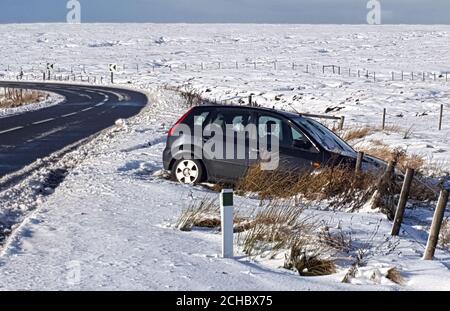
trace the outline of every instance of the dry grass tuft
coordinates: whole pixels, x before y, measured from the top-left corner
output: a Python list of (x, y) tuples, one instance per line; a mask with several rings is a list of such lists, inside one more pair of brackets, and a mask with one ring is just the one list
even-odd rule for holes
[(340, 228), (337, 233), (332, 233), (329, 227), (325, 226), (321, 231), (319, 235), (319, 242), (326, 246), (345, 253), (350, 253), (352, 249), (352, 242), (353, 242), (351, 234), (347, 234)]
[(368, 155), (376, 157), (383, 160), (387, 162), (394, 161), (398, 164), (398, 168), (405, 172), (407, 168), (411, 168), (419, 171), (423, 167), (425, 163), (425, 159), (419, 155), (415, 154), (407, 154), (406, 151), (400, 148), (392, 149), (387, 146), (383, 144), (376, 147), (362, 148), (359, 151), (365, 152)]
[(321, 258), (321, 254), (320, 249), (308, 250), (308, 246), (311, 241), (307, 241), (307, 238), (301, 237), (292, 242), (289, 254), (286, 258), (284, 268), (297, 271), (301, 276), (320, 276), (333, 274), (337, 271), (335, 262), (333, 260)]
[(393, 133), (401, 133), (405, 130), (403, 128), (397, 125), (386, 125), (384, 129), (384, 130), (380, 128), (381, 131)]
[(185, 101), (185, 106), (189, 108), (200, 105), (204, 100), (203, 99), (200, 93), (197, 91), (192, 87), (185, 87), (182, 89), (177, 90), (179, 91), (181, 96)]
[(278, 171), (262, 171), (258, 165), (250, 169), (246, 175), (238, 185), (237, 188), (240, 193), (247, 193), (245, 192), (257, 193), (261, 199), (286, 198), (291, 198), (300, 195), (309, 200), (320, 200), (329, 199), (331, 206), (351, 205), (352, 208), (359, 208), (367, 200), (369, 195), (367, 192), (376, 182), (376, 177), (370, 173), (363, 173), (355, 174), (353, 169), (345, 166), (328, 167), (315, 171), (310, 171), (283, 173)]
[[(183, 210), (176, 225), (177, 228), (182, 231), (192, 231), (193, 228), (204, 228), (220, 230), (221, 222), (220, 207), (217, 199), (209, 197), (205, 197), (203, 198), (192, 201), (187, 208)], [(234, 218), (234, 232), (237, 233), (246, 231), (251, 229), (254, 225), (253, 221), (239, 215), (237, 212)]]
[(390, 269), (387, 272), (386, 278), (395, 283), (399, 285), (403, 285), (405, 284), (405, 280), (400, 271), (395, 267)]
[(205, 197), (205, 198), (198, 200), (193, 201), (182, 213), (179, 218), (176, 226), (179, 230), (184, 231), (192, 231), (193, 227), (214, 228), (219, 227), (221, 223), (220, 216), (220, 208), (216, 199), (210, 198)]
[(245, 232), (240, 234), (239, 239), (240, 243), (243, 247), (243, 252), (250, 256), (257, 256), (268, 252), (273, 257), (283, 250), (288, 248), (293, 238), (297, 236), (309, 236), (314, 229), (314, 225), (308, 222), (308, 218), (301, 218), (303, 209), (287, 202), (279, 201), (271, 201), (262, 206), (261, 210), (257, 213)]
[(374, 129), (370, 127), (357, 127), (359, 128), (354, 128), (345, 130), (342, 134), (341, 138), (347, 141), (350, 141), (363, 138), (373, 133)]
[(441, 228), (439, 239), (440, 246), (447, 249), (450, 248), (450, 222), (449, 218), (446, 218), (443, 222)]
[(48, 94), (43, 92), (31, 90), (21, 89), (15, 89), (7, 88), (2, 92), (2, 96), (0, 96), (0, 108), (14, 108), (29, 104), (35, 103), (43, 101), (48, 98)]

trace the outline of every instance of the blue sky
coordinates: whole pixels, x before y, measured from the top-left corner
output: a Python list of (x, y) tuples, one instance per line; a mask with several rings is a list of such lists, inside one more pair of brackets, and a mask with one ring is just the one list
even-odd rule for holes
[[(262, 23), (347, 23), (351, 24), (366, 23), (366, 5), (369, 0), (79, 0), (82, 8), (82, 22), (239, 22)], [(383, 6), (382, 23), (437, 24), (450, 24), (450, 0), (380, 0)], [(67, 13), (66, 4), (68, 0), (0, 0), (0, 23), (55, 22), (64, 22)]]

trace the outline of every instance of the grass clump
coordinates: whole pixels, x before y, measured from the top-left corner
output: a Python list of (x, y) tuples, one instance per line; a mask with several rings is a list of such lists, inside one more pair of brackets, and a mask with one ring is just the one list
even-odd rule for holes
[(286, 257), (284, 268), (291, 270), (297, 271), (301, 276), (320, 276), (334, 274), (337, 270), (336, 265), (334, 261), (330, 259), (324, 259), (318, 249), (308, 250), (308, 241), (304, 238), (300, 237), (292, 242), (289, 254)]
[(450, 248), (450, 222), (449, 218), (445, 218), (443, 222), (441, 227), (439, 239), (440, 246), (447, 249)]
[(49, 94), (43, 92), (23, 89), (19, 89), (5, 88), (0, 96), (0, 108), (14, 108), (29, 104), (40, 102), (46, 100), (49, 96)]
[(311, 231), (311, 226), (306, 219), (302, 219), (303, 208), (281, 201), (270, 201), (263, 206), (253, 219), (247, 231), (244, 231), (239, 238), (243, 247), (243, 252), (250, 256), (257, 256), (269, 252), (273, 258), (281, 251), (287, 248), (293, 238), (300, 235), (307, 236)]
[(376, 179), (372, 173), (363, 172), (356, 174), (352, 168), (345, 166), (327, 167), (314, 171), (310, 170), (297, 172), (263, 171), (258, 165), (249, 169), (246, 175), (237, 186), (239, 193), (257, 193), (261, 200), (269, 199), (290, 198), (300, 196), (309, 200), (329, 200), (332, 207), (347, 205), (356, 209), (362, 206), (368, 197), (367, 191), (376, 183)]
[(220, 208), (218, 203), (216, 199), (206, 197), (201, 199), (192, 201), (190, 205), (185, 209), (182, 212), (180, 216), (176, 225), (177, 228), (182, 231), (192, 231), (193, 227), (208, 228), (214, 228), (219, 227), (221, 223), (220, 216)]

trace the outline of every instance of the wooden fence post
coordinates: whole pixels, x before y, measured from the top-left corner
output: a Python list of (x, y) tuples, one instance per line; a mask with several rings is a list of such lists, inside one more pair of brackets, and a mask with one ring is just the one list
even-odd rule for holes
[(399, 201), (398, 204), (395, 215), (394, 222), (391, 235), (394, 236), (398, 236), (400, 231), (401, 225), (403, 221), (404, 214), (410, 191), (411, 186), (415, 172), (414, 169), (408, 168), (406, 174), (404, 182), (402, 188)]
[(395, 74), (396, 73), (392, 72), (392, 76), (391, 80), (394, 81), (395, 79)]
[(386, 116), (386, 108), (383, 109), (382, 125), (382, 130), (386, 129), (385, 128)]
[(249, 102), (249, 106), (252, 106), (253, 104), (252, 95), (249, 95), (249, 99), (248, 97)]
[(307, 64), (306, 67), (306, 73), (309, 73), (309, 64)]
[(446, 207), (448, 202), (449, 194), (448, 190), (441, 190), (438, 204), (436, 208), (431, 227), (426, 249), (423, 260), (433, 260), (439, 237), (440, 231), (444, 217)]
[(362, 168), (362, 165), (364, 157), (364, 152), (358, 152), (356, 164), (355, 170), (356, 174), (360, 173)]
[(344, 126), (345, 118), (345, 116), (341, 116), (339, 122), (339, 130), (343, 130)]
[(443, 130), (442, 129), (443, 113), (444, 105), (442, 104), (441, 103), (440, 108), (439, 124), (439, 131)]

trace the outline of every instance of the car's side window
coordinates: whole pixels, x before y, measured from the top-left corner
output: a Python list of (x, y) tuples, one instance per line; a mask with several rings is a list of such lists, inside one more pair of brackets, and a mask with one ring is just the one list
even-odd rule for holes
[(218, 112), (215, 117), (212, 121), (211, 124), (219, 127), (224, 128), (225, 122), (225, 117), (223, 113), (219, 112)]
[(202, 113), (198, 115), (195, 115), (194, 118), (194, 125), (197, 126), (203, 126), (203, 125), (205, 121), (208, 117), (210, 113), (207, 111)]
[(309, 139), (300, 131), (291, 126), (289, 126), (290, 128), (289, 133), (292, 147), (299, 149), (316, 153), (317, 152), (318, 152)]
[(308, 140), (301, 132), (297, 130), (293, 127), (291, 127), (292, 140), (293, 142), (298, 141), (300, 141), (307, 142)]
[(226, 131), (225, 125), (230, 126), (234, 132), (243, 132), (250, 119), (250, 114), (243, 111), (235, 111), (229, 110), (231, 111), (218, 111), (216, 115), (211, 119), (210, 124), (221, 127), (225, 135), (225, 129)]
[(265, 115), (261, 115), (258, 120), (258, 134), (260, 139), (264, 139), (263, 138), (268, 136), (269, 135), (276, 136), (279, 140), (281, 143), (283, 140), (283, 121), (279, 118), (271, 116)]

